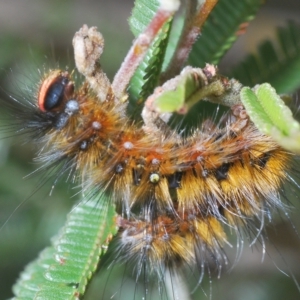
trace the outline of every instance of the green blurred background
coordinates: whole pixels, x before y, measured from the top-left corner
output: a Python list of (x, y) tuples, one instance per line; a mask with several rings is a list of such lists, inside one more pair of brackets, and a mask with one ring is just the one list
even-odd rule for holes
[[(126, 23), (134, 1), (76, 0), (1, 0), (0, 5), (0, 94), (6, 98), (7, 94), (19, 97), (30, 94), (24, 90), (29, 90), (39, 81), (39, 71), (57, 66), (73, 68), (72, 47), (72, 36), (84, 24), (97, 26), (104, 36), (106, 48), (101, 61), (103, 67), (111, 78), (117, 69), (131, 44), (133, 37)], [(51, 179), (40, 187), (41, 179), (39, 174), (24, 178), (39, 166), (32, 161), (35, 147), (18, 137), (0, 138), (0, 300), (12, 297), (11, 287), (20, 272), (28, 262), (35, 258), (41, 249), (48, 245), (50, 239), (64, 223), (66, 214), (76, 201), (75, 191), (69, 183), (60, 182), (49, 197), (52, 183)], [(300, 294), (292, 278), (283, 274), (280, 269), (300, 280), (300, 241), (291, 223), (284, 218), (275, 217), (273, 225), (268, 227), (267, 251), (263, 264), (261, 246), (251, 249), (245, 244), (243, 253), (239, 261), (232, 270), (224, 271), (220, 279), (212, 278), (212, 299), (251, 300), (283, 299), (287, 300), (300, 299)], [(271, 37), (275, 24), (284, 24), (287, 19), (299, 20), (300, 4), (299, 0), (270, 0), (262, 9), (258, 17), (251, 25), (248, 31), (224, 58), (221, 64), (221, 70), (229, 71), (232, 65), (237, 63), (248, 52), (254, 50), (257, 42), (267, 37)], [(112, 273), (106, 270), (93, 282), (87, 299), (108, 299), (115, 294), (114, 299), (133, 299), (135, 286), (134, 278), (124, 279), (123, 269), (114, 268)], [(296, 208), (289, 210), (295, 228), (300, 228), (299, 212), (300, 214), (299, 188), (292, 190), (288, 187), (286, 196)], [(210, 294), (210, 280), (205, 279), (201, 288), (190, 297), (194, 299), (206, 299)], [(7, 120), (10, 116), (1, 107), (0, 114), (1, 137), (7, 137), (6, 128)], [(235, 261), (235, 250), (227, 249), (230, 265)], [(105, 294), (101, 293), (104, 286), (106, 290)], [(137, 293), (136, 299), (142, 299)]]

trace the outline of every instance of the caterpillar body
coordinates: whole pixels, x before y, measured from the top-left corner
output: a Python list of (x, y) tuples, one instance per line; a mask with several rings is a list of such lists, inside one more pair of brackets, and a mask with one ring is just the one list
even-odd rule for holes
[(116, 104), (114, 93), (109, 93), (106, 100), (101, 102), (94, 94), (86, 82), (77, 89), (68, 71), (54, 70), (47, 75), (40, 86), (35, 106), (28, 107), (26, 113), (30, 118), (24, 124), (24, 116), (19, 115), (24, 127), (36, 134), (36, 142), (44, 144), (38, 158), (46, 168), (63, 162), (62, 172), (76, 173), (82, 183), (83, 191), (91, 186), (96, 187), (99, 193), (107, 192), (119, 208), (120, 215), (117, 220), (120, 230), (119, 247), (141, 267), (145, 261), (155, 270), (163, 270), (167, 268), (177, 268), (180, 263), (203, 266), (203, 255), (210, 253), (219, 268), (226, 257), (222, 251), (222, 245), (227, 242), (224, 227), (228, 226), (239, 234), (241, 227), (250, 224), (252, 219), (256, 219), (263, 224), (265, 216), (271, 209), (282, 206), (278, 192), (281, 184), (287, 177), (286, 171), (292, 155), (277, 145), (271, 138), (260, 133), (247, 116), (241, 105), (234, 106), (226, 119), (225, 125), (220, 124), (213, 127), (209, 120), (187, 137), (181, 137), (175, 132), (162, 130), (152, 134), (130, 120), (123, 112), (124, 103)]
[[(42, 78), (34, 102), (15, 100), (13, 124), (19, 127), (21, 132), (27, 132), (39, 147), (37, 158), (43, 165), (42, 169), (61, 167), (58, 177), (66, 173), (80, 183), (83, 193), (93, 188), (94, 193), (104, 193), (116, 204), (118, 216), (115, 221), (118, 227), (116, 260), (134, 263), (138, 278), (144, 272), (157, 275), (159, 281), (163, 281), (167, 270), (176, 273), (183, 265), (203, 271), (213, 263), (219, 273), (227, 259), (222, 246), (228, 243), (227, 236), (228, 229), (242, 239), (243, 229), (254, 242), (263, 230), (264, 221), (274, 209), (284, 208), (279, 193), (283, 182), (287, 180), (293, 154), (279, 146), (272, 138), (261, 133), (249, 118), (243, 106), (239, 101), (230, 107), (230, 111), (216, 124), (209, 119), (193, 130), (189, 136), (185, 136), (170, 128), (162, 119), (143, 123), (134, 122), (126, 113), (127, 94), (120, 92), (116, 84), (110, 84), (100, 68), (97, 60), (101, 54), (103, 41), (95, 29), (84, 26), (79, 44), (88, 43), (79, 51), (75, 49), (75, 60), (78, 71), (86, 78), (82, 85), (75, 84), (73, 72), (58, 69), (52, 70)], [(217, 75), (203, 71), (209, 79)], [(142, 50), (134, 44), (135, 54)], [(96, 48), (101, 48), (101, 53), (94, 53)], [(82, 53), (92, 60), (81, 57)]]

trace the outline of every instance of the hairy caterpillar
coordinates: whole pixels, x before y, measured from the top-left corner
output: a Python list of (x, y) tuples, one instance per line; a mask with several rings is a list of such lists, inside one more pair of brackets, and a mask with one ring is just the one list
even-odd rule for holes
[[(168, 133), (162, 131), (154, 136), (149, 134), (126, 118), (118, 107), (111, 99), (101, 102), (93, 96), (85, 84), (77, 90), (67, 72), (56, 70), (47, 75), (40, 88), (38, 98), (38, 106), (31, 114), (33, 118), (25, 123), (25, 128), (33, 129), (40, 137), (37, 142), (46, 143), (47, 150), (39, 156), (46, 168), (63, 160), (63, 172), (74, 173), (77, 169), (82, 179), (83, 189), (87, 186), (91, 185), (111, 194), (111, 198), (122, 207), (120, 213), (125, 217), (119, 219), (119, 226), (123, 228), (122, 241), (134, 256), (140, 251), (151, 260), (151, 264), (170, 264), (178, 260), (195, 263), (197, 254), (192, 250), (198, 238), (200, 245), (214, 252), (226, 239), (221, 224), (227, 224), (238, 232), (240, 224), (246, 223), (248, 218), (255, 216), (263, 222), (263, 216), (269, 208), (281, 205), (277, 192), (280, 185), (286, 177), (285, 171), (291, 155), (278, 146), (268, 137), (261, 134), (246, 117), (240, 117), (244, 111), (238, 111), (238, 117), (231, 115), (224, 128), (210, 128), (208, 132), (197, 130), (188, 138), (178, 137), (174, 132)], [(146, 233), (150, 239), (140, 238)], [(185, 254), (182, 245), (186, 245)], [(167, 248), (160, 253), (159, 249)]]
[[(196, 130), (191, 137), (184, 138), (161, 127), (151, 135), (141, 127), (131, 122), (124, 114), (124, 106), (111, 90), (103, 102), (99, 102), (100, 97), (90, 83), (77, 88), (72, 82), (72, 77), (65, 71), (56, 70), (45, 76), (38, 95), (38, 103), (36, 107), (26, 107), (26, 115), (31, 117), (22, 125), (38, 137), (38, 142), (46, 143), (46, 149), (38, 158), (44, 162), (44, 168), (63, 162), (63, 172), (72, 173), (79, 170), (83, 189), (92, 186), (99, 187), (99, 191), (107, 191), (120, 206), (119, 211), (121, 215), (117, 221), (121, 228), (120, 248), (139, 262), (140, 269), (146, 260), (153, 269), (162, 273), (166, 267), (176, 269), (181, 262), (193, 264), (197, 262), (200, 270), (203, 266), (207, 252), (219, 264), (225, 257), (222, 252), (222, 244), (226, 239), (222, 226), (227, 225), (239, 233), (241, 223), (249, 224), (251, 217), (257, 217), (263, 226), (263, 217), (273, 205), (281, 206), (277, 193), (281, 183), (286, 177), (286, 169), (291, 155), (276, 145), (270, 138), (262, 135), (244, 115), (241, 107), (234, 108), (224, 124), (209, 128), (204, 124), (201, 130)], [(20, 111), (20, 121), (25, 122), (26, 118)]]

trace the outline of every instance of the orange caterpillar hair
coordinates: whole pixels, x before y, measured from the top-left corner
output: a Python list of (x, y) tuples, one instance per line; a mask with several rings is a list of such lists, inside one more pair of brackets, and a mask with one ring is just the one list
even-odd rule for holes
[(118, 206), (120, 215), (117, 220), (120, 230), (118, 244), (121, 258), (138, 262), (138, 275), (145, 263), (150, 269), (160, 273), (166, 268), (175, 268), (181, 263), (185, 263), (203, 268), (208, 254), (213, 259), (220, 271), (222, 261), (227, 260), (221, 248), (226, 241), (224, 226), (228, 226), (238, 233), (244, 225), (249, 226), (252, 219), (257, 219), (263, 224), (264, 215), (272, 208), (281, 205), (278, 193), (281, 183), (286, 179), (286, 171), (291, 155), (276, 144), (271, 138), (260, 133), (247, 116), (241, 104), (234, 106), (227, 117), (225, 126), (218, 125), (215, 129), (205, 125), (186, 138), (181, 137), (175, 132), (161, 129), (152, 134), (130, 120), (124, 113), (124, 104), (118, 102), (111, 90), (102, 103), (86, 83), (77, 89), (68, 72), (57, 70), (50, 72), (39, 88), (37, 105), (31, 108), (30, 118), (24, 127), (31, 131), (38, 131), (37, 141), (45, 144), (39, 156), (45, 168), (63, 161), (62, 172), (76, 172), (81, 178), (83, 190), (96, 186), (98, 193), (108, 193)]

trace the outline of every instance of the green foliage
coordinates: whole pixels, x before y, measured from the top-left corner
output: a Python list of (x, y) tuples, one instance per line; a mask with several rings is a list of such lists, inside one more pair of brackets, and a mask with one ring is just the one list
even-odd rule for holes
[(110, 201), (101, 193), (93, 196), (91, 200), (84, 199), (72, 209), (68, 216), (67, 220), (59, 235), (53, 239), (51, 247), (44, 249), (36, 260), (29, 264), (21, 274), (20, 278), (13, 288), (16, 300), (35, 299), (57, 299), (55, 300), (77, 299), (84, 293), (88, 283), (97, 267), (101, 257), (106, 251), (109, 242), (112, 236), (116, 233), (117, 229), (114, 221), (115, 217), (115, 209), (113, 205), (109, 205)]
[(135, 1), (131, 16), (129, 19), (129, 25), (131, 30), (135, 36), (138, 36), (147, 26), (150, 22), (154, 16), (156, 11), (158, 8), (159, 4), (158, 0), (138, 0), (136, 1)]
[(161, 72), (168, 40), (170, 30), (171, 20), (167, 23), (166, 23), (161, 32), (155, 39), (152, 45), (148, 51), (143, 61), (135, 72), (134, 76), (131, 80), (130, 85), (129, 92), (131, 96), (131, 103), (136, 109), (136, 104), (140, 103), (148, 97), (152, 93), (153, 89), (157, 86), (159, 78)]
[(213, 64), (218, 64), (220, 60), (226, 52), (232, 45), (238, 37), (238, 31), (241, 25), (252, 20), (260, 7), (262, 3), (262, 0), (219, 0), (219, 1), (215, 8), (209, 16), (201, 31), (201, 35), (198, 40), (194, 45), (189, 58), (189, 63), (191, 66), (204, 67), (206, 63)]
[[(109, 241), (109, 237), (115, 234), (117, 230), (114, 226), (114, 207), (109, 205), (111, 199), (106, 199), (104, 194), (90, 196), (88, 201), (84, 200), (73, 208), (59, 236), (54, 239), (51, 246), (42, 251), (39, 257), (26, 267), (19, 280), (14, 287), (15, 299), (46, 299), (51, 296), (57, 299), (76, 299), (76, 296), (84, 294), (87, 286), (97, 267)], [(300, 85), (298, 73), (300, 61), (299, 50), (299, 28), (294, 24), (290, 23), (288, 27), (279, 29), (278, 36), (282, 57), (277, 54), (274, 44), (267, 42), (260, 48), (258, 57), (250, 56), (232, 73), (245, 84), (252, 86), (256, 82), (268, 81), (279, 91), (291, 91)], [(201, 36), (193, 48), (189, 61), (191, 65), (203, 67), (205, 63), (217, 63), (237, 38), (236, 34), (241, 24), (250, 21), (261, 5), (261, 0), (220, 0), (203, 28)], [(241, 95), (242, 100), (251, 118), (258, 128), (266, 134), (271, 134), (277, 142), (284, 146), (289, 145), (289, 149), (299, 151), (299, 125), (292, 117), (289, 111), (270, 85), (261, 85), (258, 89), (243, 88)], [(170, 48), (169, 37), (172, 20), (169, 21), (157, 37), (131, 82), (129, 92), (134, 105), (151, 94), (158, 82), (162, 67), (165, 63), (165, 54), (168, 44), (171, 54), (182, 27), (182, 22), (178, 23), (175, 33), (172, 37), (172, 44)], [(154, 15), (158, 4), (157, 0), (136, 0), (130, 21), (130, 28), (136, 36), (143, 31)], [(191, 82), (184, 77), (176, 92), (170, 92), (165, 99), (163, 110), (169, 111), (178, 110), (191, 93)], [(195, 110), (196, 115), (200, 113)]]
[(247, 111), (252, 121), (253, 121), (260, 131), (267, 135), (271, 135), (273, 139), (287, 149), (296, 152), (300, 153), (300, 125), (293, 117), (291, 110), (287, 107), (282, 99), (276, 93), (275, 89), (270, 84), (266, 83), (259, 86), (255, 87), (254, 91), (247, 87), (244, 87), (241, 92), (241, 100)]
[(176, 83), (176, 89), (172, 89), (164, 91), (164, 92), (155, 98), (155, 105), (161, 113), (168, 112), (173, 112), (182, 110), (186, 104), (198, 88), (197, 80), (195, 82), (195, 77), (193, 73), (187, 73), (182, 76), (178, 77), (179, 81)]
[(265, 41), (259, 46), (257, 54), (251, 54), (246, 57), (243, 62), (238, 65), (233, 71), (231, 75), (241, 81), (244, 85), (251, 86), (268, 81), (273, 87), (275, 87), (278, 93), (286, 93), (293, 92), (296, 88), (300, 86), (300, 78), (299, 74), (300, 66), (300, 26), (292, 22), (289, 22), (286, 27), (282, 27), (278, 28), (276, 33), (277, 37), (277, 42)]
[[(144, 59), (136, 71), (130, 83), (129, 91), (130, 97), (129, 112), (134, 113), (136, 117), (140, 114), (141, 107), (137, 110), (137, 104), (141, 104), (152, 92), (158, 82), (164, 60), (165, 55), (172, 22), (172, 19), (164, 25), (162, 29), (153, 42)], [(132, 12), (132, 15), (129, 20), (130, 28), (136, 36), (142, 32), (150, 22), (156, 12), (158, 5), (158, 0), (143, 1), (136, 1), (135, 6)]]

